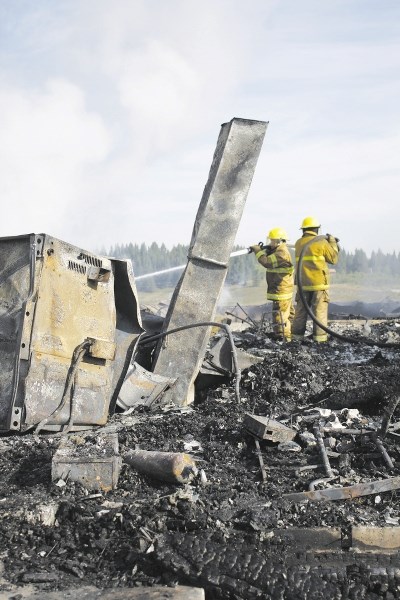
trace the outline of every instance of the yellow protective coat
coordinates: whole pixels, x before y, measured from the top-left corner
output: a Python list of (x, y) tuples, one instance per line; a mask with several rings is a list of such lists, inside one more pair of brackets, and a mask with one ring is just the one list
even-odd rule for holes
[(264, 249), (256, 253), (256, 257), (259, 263), (266, 268), (267, 294), (267, 299), (279, 301), (282, 300), (288, 300), (292, 298), (294, 287), (294, 268), (291, 256), (286, 243), (282, 242), (277, 247), (271, 254), (267, 255)]
[[(312, 310), (319, 322), (326, 326), (328, 322), (329, 286), (329, 269), (327, 264), (336, 264), (338, 260), (339, 248), (334, 237), (329, 235), (329, 240), (319, 236), (315, 241), (310, 241), (317, 237), (317, 233), (310, 231), (305, 231), (302, 237), (295, 244), (296, 265), (298, 263), (302, 250), (307, 243), (311, 242), (305, 250), (302, 258), (301, 281), (305, 301)], [(292, 326), (292, 339), (303, 339), (306, 329), (308, 314), (298, 291), (296, 297), (296, 308)], [(313, 327), (313, 339), (317, 342), (325, 342), (328, 338), (327, 333), (314, 322)]]
[[(302, 263), (301, 282), (303, 291), (320, 291), (328, 289), (330, 283), (328, 263), (333, 265), (337, 263), (338, 259), (339, 249), (335, 239), (332, 235), (329, 241), (325, 238), (320, 238), (310, 243), (302, 258)], [(317, 237), (317, 233), (310, 231), (305, 231), (302, 237), (296, 241), (295, 248), (296, 264), (298, 263), (301, 252), (303, 248), (313, 237)]]

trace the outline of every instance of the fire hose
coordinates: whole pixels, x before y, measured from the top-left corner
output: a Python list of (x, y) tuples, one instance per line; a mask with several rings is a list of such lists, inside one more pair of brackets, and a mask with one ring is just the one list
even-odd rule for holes
[(362, 343), (370, 346), (374, 346), (382, 348), (391, 348), (400, 349), (400, 343), (390, 342), (389, 343), (381, 342), (366, 338), (357, 338), (340, 334), (334, 331), (318, 319), (305, 299), (301, 278), (303, 258), (306, 250), (311, 243), (325, 239), (326, 241), (326, 236), (316, 236), (311, 239), (302, 248), (296, 268), (296, 279), (299, 295), (306, 311), (309, 316), (316, 325), (327, 333), (336, 338), (349, 343), (358, 344)]
[[(303, 246), (299, 258), (296, 269), (296, 278), (299, 295), (307, 313), (315, 324), (329, 334), (343, 341), (355, 344), (363, 343), (369, 346), (376, 346), (382, 348), (400, 349), (400, 343), (391, 343), (379, 342), (366, 338), (356, 338), (340, 334), (334, 331), (330, 328), (319, 321), (306, 301), (302, 285), (301, 276), (301, 270), (304, 254), (311, 242), (318, 240), (326, 239), (326, 236), (318, 236), (313, 238)], [(374, 436), (374, 440), (377, 447), (381, 453), (388, 467), (393, 469), (393, 464), (391, 460), (383, 446), (381, 437), (385, 437), (390, 423), (391, 418), (400, 400), (400, 398), (397, 393), (391, 400), (387, 408), (380, 432)]]
[(211, 321), (209, 322), (202, 322), (189, 324), (182, 326), (153, 335), (145, 337), (140, 340), (138, 345), (144, 345), (153, 342), (170, 334), (176, 333), (187, 329), (205, 326), (208, 327), (218, 327), (225, 330), (230, 343), (233, 368), (235, 376), (235, 397), (237, 402), (240, 403), (240, 391), (239, 387), (241, 376), (241, 371), (238, 363), (236, 349), (231, 331), (227, 324)]

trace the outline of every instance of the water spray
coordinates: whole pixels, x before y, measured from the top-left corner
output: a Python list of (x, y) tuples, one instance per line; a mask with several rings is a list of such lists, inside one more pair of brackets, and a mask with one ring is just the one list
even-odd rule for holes
[[(187, 263), (177, 266), (146, 274), (135, 277), (135, 281), (137, 281), (151, 277), (153, 277), (175, 271), (182, 270), (186, 267)], [(230, 254), (230, 258), (247, 254), (249, 253), (249, 248), (246, 248), (234, 251)]]

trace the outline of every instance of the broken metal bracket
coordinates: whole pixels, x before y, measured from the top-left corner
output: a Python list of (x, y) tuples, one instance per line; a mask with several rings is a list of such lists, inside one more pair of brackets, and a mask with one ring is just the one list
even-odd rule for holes
[(208, 257), (197, 256), (190, 253), (188, 255), (188, 259), (191, 260), (195, 260), (199, 261), (226, 268), (228, 267), (228, 263), (226, 262), (219, 261)]
[(109, 281), (111, 273), (111, 270), (109, 269), (97, 266), (88, 267), (87, 277), (89, 281), (101, 282), (105, 283)]
[(141, 405), (151, 406), (162, 396), (165, 391), (175, 383), (176, 379), (166, 377), (152, 373), (148, 371), (138, 363), (134, 362), (131, 366), (127, 374), (123, 384), (120, 390), (117, 402), (118, 406), (126, 411), (136, 406)]
[(275, 420), (265, 417), (246, 413), (243, 422), (245, 428), (254, 436), (260, 439), (275, 442), (279, 442), (292, 441), (297, 434), (297, 431), (290, 428)]
[(105, 360), (114, 360), (116, 351), (116, 344), (108, 340), (88, 337), (87, 340), (91, 342), (91, 345), (88, 350), (88, 354), (94, 358), (97, 358)]
[(292, 502), (315, 501), (351, 500), (358, 497), (400, 489), (400, 476), (391, 478), (344, 487), (338, 488), (331, 488), (322, 490), (299, 492), (282, 495), (284, 499)]

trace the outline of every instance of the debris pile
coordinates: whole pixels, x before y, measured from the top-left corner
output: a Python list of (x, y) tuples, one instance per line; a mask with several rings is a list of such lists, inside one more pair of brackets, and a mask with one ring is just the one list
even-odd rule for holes
[[(117, 437), (123, 463), (115, 489), (88, 489), (65, 472), (52, 480), (52, 461), (60, 445), (60, 434), (9, 436), (0, 437), (0, 591), (4, 598), (15, 598), (23, 585), (31, 584), (42, 593), (92, 585), (99, 589), (186, 585), (205, 589), (206, 599), (306, 598), (397, 598), (400, 593), (400, 404), (400, 356), (394, 350), (330, 341), (327, 345), (279, 343), (252, 328), (235, 334), (235, 344), (263, 360), (242, 372), (240, 405), (236, 400), (234, 386), (228, 383), (203, 391), (192, 406), (180, 408), (171, 406), (152, 412), (142, 406), (127, 415), (117, 414), (98, 432)], [(155, 468), (152, 476), (134, 468), (124, 456), (147, 456), (144, 451), (191, 456), (191, 476), (186, 482), (164, 481)], [(392, 331), (388, 322), (371, 323), (371, 335), (382, 337)], [(350, 322), (333, 324), (355, 333)], [(309, 494), (323, 494), (318, 502)]]

